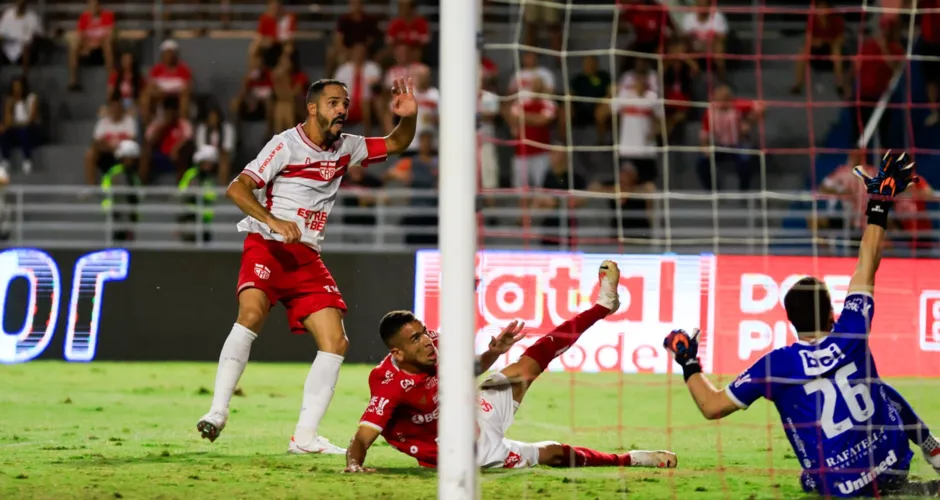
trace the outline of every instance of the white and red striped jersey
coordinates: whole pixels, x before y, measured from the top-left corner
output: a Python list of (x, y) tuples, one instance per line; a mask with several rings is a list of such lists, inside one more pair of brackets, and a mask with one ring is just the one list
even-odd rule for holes
[(724, 107), (710, 106), (704, 113), (701, 121), (702, 125), (700, 134), (703, 140), (708, 140), (710, 136), (713, 137), (713, 144), (717, 146), (732, 147), (740, 147), (747, 137), (743, 137), (742, 130), (742, 125), (755, 110), (754, 102), (746, 100), (737, 99), (730, 106)]
[[(257, 187), (255, 194), (261, 204), (277, 218), (297, 223), (302, 235), (301, 242), (319, 251), (328, 216), (334, 204), (342, 177), (349, 167), (381, 162), (386, 159), (387, 152), (384, 138), (367, 138), (355, 135), (344, 134), (327, 150), (323, 150), (310, 141), (302, 127), (298, 125), (275, 136), (267, 143), (255, 159), (248, 163), (242, 173), (254, 180)], [(256, 233), (269, 240), (283, 241), (282, 236), (272, 232), (267, 225), (251, 217), (245, 217), (237, 226), (239, 231)]]
[(618, 95), (611, 103), (614, 112), (620, 114), (620, 134), (618, 144), (618, 149), (620, 157), (635, 158), (652, 158), (656, 156), (657, 152), (654, 134), (659, 132), (664, 114), (664, 107), (662, 101), (653, 90), (648, 90), (642, 95), (638, 95), (634, 87), (620, 88)]

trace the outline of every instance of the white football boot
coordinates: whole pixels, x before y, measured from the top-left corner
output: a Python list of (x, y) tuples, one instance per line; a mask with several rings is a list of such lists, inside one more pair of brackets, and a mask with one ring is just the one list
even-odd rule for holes
[(294, 436), (292, 436), (289, 444), (288, 453), (293, 454), (318, 454), (345, 455), (346, 450), (331, 443), (328, 439), (321, 436), (317, 436), (309, 442), (302, 445), (296, 441)]
[(662, 450), (656, 451), (634, 450), (629, 452), (630, 462), (630, 466), (639, 467), (673, 468), (677, 466), (677, 455), (673, 452)]
[(615, 262), (610, 260), (604, 260), (600, 266), (598, 274), (600, 289), (597, 301), (597, 304), (609, 309), (611, 314), (617, 311), (620, 306), (618, 286), (619, 287), (620, 270)]
[(211, 411), (201, 418), (197, 424), (197, 430), (201, 433), (201, 437), (210, 441), (213, 442), (217, 439), (224, 428), (226, 424), (228, 416), (227, 412)]

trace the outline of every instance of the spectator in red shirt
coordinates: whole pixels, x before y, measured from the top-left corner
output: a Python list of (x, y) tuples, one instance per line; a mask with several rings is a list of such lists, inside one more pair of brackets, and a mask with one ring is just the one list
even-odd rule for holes
[(498, 81), (499, 72), (498, 71), (498, 65), (491, 59), (485, 56), (481, 50), (480, 53), (480, 67), (481, 83), (482, 89), (492, 92), (496, 92)]
[(531, 81), (531, 91), (521, 93), (508, 112), (507, 122), (511, 129), (513, 137), (517, 139), (512, 174), (513, 187), (519, 188), (540, 186), (550, 165), (550, 150), (547, 146), (552, 142), (551, 131), (552, 125), (557, 116), (557, 106), (553, 101), (536, 96), (546, 91), (541, 79), (537, 77)]
[(124, 52), (120, 58), (120, 63), (118, 68), (110, 72), (107, 87), (107, 91), (109, 96), (117, 93), (122, 100), (126, 111), (132, 114), (136, 114), (140, 104), (139, 100), (144, 92), (146, 83), (140, 73), (139, 67), (133, 54), (129, 52)]
[(851, 241), (859, 240), (867, 224), (866, 212), (867, 208), (868, 196), (865, 186), (854, 172), (855, 166), (861, 166), (868, 175), (873, 176), (877, 175), (877, 170), (866, 161), (865, 151), (861, 149), (855, 149), (848, 154), (847, 161), (825, 177), (818, 189), (821, 194), (832, 195), (838, 197), (828, 199), (825, 205), (819, 212), (819, 216), (810, 216), (808, 222), (809, 229), (816, 231), (822, 230), (839, 231), (844, 231), (845, 239)]
[(326, 60), (326, 74), (333, 74), (338, 66), (350, 59), (350, 50), (354, 45), (363, 44), (371, 50), (375, 49), (376, 42), (381, 39), (381, 34), (376, 17), (365, 12), (362, 5), (362, 0), (349, 0), (350, 11), (338, 18), (332, 42), (327, 51)]
[(915, 249), (925, 249), (934, 247), (937, 243), (937, 238), (929, 234), (933, 229), (930, 213), (926, 204), (935, 197), (934, 189), (920, 176), (907, 190), (903, 195), (896, 200), (894, 213), (897, 218), (896, 224), (903, 230), (903, 234), (897, 235), (893, 240), (906, 244)]
[(266, 11), (259, 17), (256, 35), (249, 49), (249, 61), (257, 56), (261, 57), (267, 67), (272, 67), (276, 65), (285, 47), (293, 44), (293, 37), (296, 30), (296, 17), (291, 13), (283, 13), (280, 0), (268, 0)]
[(167, 97), (163, 103), (163, 116), (152, 122), (147, 129), (145, 135), (145, 147), (142, 156), (140, 175), (143, 182), (149, 182), (152, 171), (159, 173), (175, 172), (177, 182), (189, 166), (193, 151), (193, 128), (191, 124), (180, 112), (180, 104), (178, 99), (174, 97)]
[(668, 11), (665, 7), (655, 0), (618, 0), (621, 10), (620, 15), (621, 27), (629, 29), (632, 33), (632, 40), (629, 49), (633, 51), (647, 53), (661, 53), (665, 41), (674, 29), (672, 21)]
[[(882, 95), (888, 90), (894, 74), (902, 64), (904, 51), (900, 43), (900, 26), (897, 18), (881, 17), (880, 22), (880, 33), (868, 38), (862, 43), (860, 51), (855, 60), (856, 89), (855, 112), (851, 122), (853, 126), (853, 145), (857, 142), (875, 110)], [(888, 107), (876, 127), (882, 149), (891, 147), (891, 126), (892, 110)]]
[(252, 58), (252, 64), (244, 78), (239, 94), (232, 100), (232, 113), (240, 119), (247, 121), (270, 121), (270, 102), (273, 96), (273, 81), (271, 73), (264, 65), (260, 54)]
[(386, 44), (390, 47), (400, 43), (407, 45), (413, 53), (411, 60), (418, 61), (423, 60), (423, 50), (430, 40), (429, 26), (426, 19), (418, 14), (414, 5), (414, 0), (399, 0), (398, 9), (398, 16), (391, 20), (388, 25), (386, 35)]
[[(927, 98), (930, 105), (930, 112), (925, 122), (925, 126), (932, 126), (940, 122), (940, 109), (938, 109), (938, 101), (940, 101), (940, 10), (919, 14), (921, 38), (920, 49), (922, 55), (931, 58), (921, 61), (925, 83)], [(919, 0), (917, 4), (918, 9), (940, 9), (940, 0)]]
[(801, 58), (797, 61), (795, 69), (796, 80), (790, 91), (795, 95), (801, 94), (806, 76), (807, 66), (811, 66), (815, 69), (824, 69), (830, 62), (834, 72), (837, 86), (839, 93), (847, 98), (849, 93), (845, 83), (843, 59), (844, 33), (844, 20), (841, 14), (831, 11), (831, 4), (829, 0), (817, 0), (816, 5), (807, 20), (808, 28)]
[[(752, 149), (751, 131), (762, 114), (763, 107), (757, 103), (742, 99), (736, 99), (729, 86), (721, 84), (714, 90), (709, 107), (703, 115), (700, 136), (701, 147), (707, 151), (711, 147), (739, 149)], [(736, 172), (739, 182), (739, 190), (744, 191), (749, 190), (755, 167), (756, 156), (736, 151), (715, 151), (711, 154), (707, 153), (699, 160), (697, 168), (702, 187), (707, 190), (723, 190), (722, 173), (731, 166)]]
[(78, 68), (80, 64), (99, 65), (103, 63), (108, 71), (112, 71), (114, 67), (114, 16), (112, 12), (101, 8), (98, 0), (89, 0), (87, 8), (80, 16), (78, 20), (76, 33), (69, 40), (69, 90), (80, 90), (78, 79)]
[(161, 53), (160, 62), (153, 66), (150, 71), (146, 92), (142, 100), (142, 117), (145, 123), (149, 123), (151, 116), (165, 99), (172, 97), (176, 99), (179, 104), (179, 110), (184, 116), (188, 116), (188, 109), (192, 88), (192, 74), (187, 65), (179, 59), (179, 45), (173, 40), (166, 40), (160, 45)]
[(551, 48), (556, 51), (560, 51), (562, 47), (562, 39), (563, 31), (560, 25), (560, 20), (563, 15), (564, 3), (556, 0), (550, 0), (546, 2), (554, 5), (549, 5), (529, 3), (524, 3), (523, 8), (523, 16), (526, 28), (525, 31), (525, 43), (530, 46), (538, 46), (539, 26), (543, 26), (547, 30)]

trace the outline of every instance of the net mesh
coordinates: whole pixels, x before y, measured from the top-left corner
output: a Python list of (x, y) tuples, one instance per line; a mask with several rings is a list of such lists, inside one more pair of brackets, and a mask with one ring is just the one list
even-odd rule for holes
[[(876, 164), (885, 148), (904, 149), (915, 158), (924, 182), (909, 199), (897, 203), (888, 244), (878, 280), (878, 309), (870, 344), (880, 371), (928, 423), (940, 421), (940, 409), (930, 396), (940, 373), (940, 276), (936, 245), (936, 200), (928, 186), (940, 182), (932, 137), (936, 132), (936, 70), (940, 60), (940, 23), (934, 28), (935, 1), (792, 4), (777, 2), (567, 2), (528, 0), (493, 0), (487, 13), (508, 7), (514, 29), (484, 33), (484, 75), (503, 74), (483, 86), (497, 94), (500, 108), (493, 133), (481, 134), (481, 144), (495, 149), (495, 163), (502, 166), (498, 185), (481, 177), (480, 279), (490, 287), (480, 295), (481, 326), (521, 317), (534, 323), (534, 336), (549, 330), (563, 301), (571, 311), (589, 302), (598, 262), (612, 255), (622, 267), (623, 313), (599, 325), (550, 368), (554, 370), (532, 388), (510, 434), (514, 439), (580, 442), (611, 450), (670, 448), (679, 454), (679, 468), (662, 473), (633, 469), (541, 472), (563, 478), (558, 493), (608, 498), (792, 498), (800, 495), (800, 464), (770, 403), (715, 422), (704, 421), (662, 347), (662, 337), (673, 328), (702, 328), (702, 363), (719, 389), (767, 352), (795, 341), (782, 306), (782, 296), (803, 275), (819, 276), (830, 288), (836, 316), (841, 315), (861, 233), (859, 196), (843, 165)], [(545, 478), (526, 475), (523, 498), (542, 498)], [(932, 479), (934, 472), (918, 457), (911, 466), (915, 479)], [(491, 250), (520, 247), (533, 252), (509, 257)], [(559, 283), (559, 268), (569, 268), (574, 284)], [(483, 475), (484, 494), (495, 481)]]

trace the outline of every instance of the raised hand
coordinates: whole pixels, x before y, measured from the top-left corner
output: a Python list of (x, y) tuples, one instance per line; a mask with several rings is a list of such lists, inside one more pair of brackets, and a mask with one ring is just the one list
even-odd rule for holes
[(869, 176), (861, 165), (854, 167), (853, 172), (862, 179), (870, 196), (878, 198), (891, 199), (901, 194), (910, 184), (916, 180), (913, 161), (909, 161), (904, 152), (897, 156), (892, 156), (891, 151), (887, 151), (884, 156), (878, 173), (873, 177)]
[(496, 337), (492, 337), (489, 346), (490, 353), (499, 354), (503, 354), (509, 351), (512, 346), (525, 337), (523, 330), (525, 323), (518, 321), (513, 321), (502, 330)]
[(678, 329), (673, 331), (664, 338), (663, 346), (666, 350), (672, 353), (677, 363), (682, 367), (685, 380), (688, 381), (691, 376), (702, 371), (700, 362), (698, 358), (698, 350), (699, 346), (698, 342), (699, 330), (696, 328), (691, 336), (684, 330)]
[(392, 95), (391, 104), (391, 110), (396, 116), (403, 117), (416, 117), (418, 112), (418, 105), (414, 95), (414, 87), (411, 79), (399, 78), (393, 84), (391, 91)]

